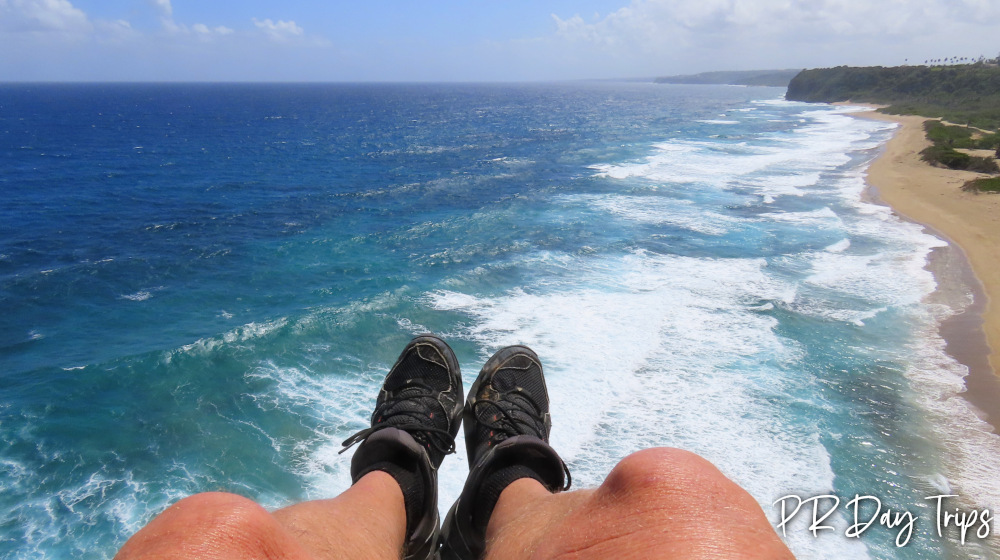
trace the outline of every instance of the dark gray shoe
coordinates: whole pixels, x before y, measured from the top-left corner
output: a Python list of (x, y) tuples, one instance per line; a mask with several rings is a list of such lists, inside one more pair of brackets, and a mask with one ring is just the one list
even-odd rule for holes
[[(507, 472), (528, 472), (552, 492), (570, 489), (571, 479), (567, 466), (548, 444), (550, 426), (549, 401), (541, 364), (536, 354), (525, 346), (511, 346), (500, 350), (487, 361), (471, 389), (463, 414), (470, 473), (460, 497), (450, 510), (442, 527), (441, 560), (473, 560), (481, 557), (485, 548), (485, 527), (495, 502), (484, 504), (484, 484), (497, 484), (489, 478), (503, 469)], [(498, 486), (486, 494), (498, 496), (504, 486)]]
[(463, 390), (458, 362), (452, 350), (444, 341), (434, 335), (422, 335), (413, 339), (404, 349), (387, 376), (378, 396), (370, 427), (360, 431), (343, 442), (346, 449), (361, 442), (351, 461), (351, 480), (356, 483), (364, 474), (380, 469), (393, 476), (400, 485), (406, 503), (407, 523), (404, 559), (425, 560), (436, 552), (439, 533), (437, 506), (437, 470), (446, 454), (453, 453), (461, 418)]

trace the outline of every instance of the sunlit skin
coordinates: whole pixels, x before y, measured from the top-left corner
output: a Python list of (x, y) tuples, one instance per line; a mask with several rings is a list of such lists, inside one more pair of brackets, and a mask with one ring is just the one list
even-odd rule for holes
[[(510, 484), (502, 493), (488, 524), (486, 559), (604, 558), (769, 559), (793, 558), (751, 496), (699, 456), (678, 449), (656, 448), (633, 453), (621, 461), (598, 488), (553, 494), (533, 479), (520, 479)], [(406, 527), (402, 494), (392, 477), (377, 471), (365, 476), (337, 498), (303, 503), (269, 513), (248, 499), (226, 494), (200, 494), (176, 503), (131, 538), (116, 556), (117, 560), (144, 559), (240, 560), (254, 558), (287, 559), (398, 559)]]

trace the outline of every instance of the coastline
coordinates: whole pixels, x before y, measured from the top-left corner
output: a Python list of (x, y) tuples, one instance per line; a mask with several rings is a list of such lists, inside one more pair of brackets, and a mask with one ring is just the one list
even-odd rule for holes
[(945, 300), (958, 289), (972, 289), (974, 300), (963, 312), (943, 320), (939, 331), (946, 344), (946, 352), (969, 369), (962, 396), (980, 412), (996, 433), (1000, 433), (1000, 332), (1000, 195), (964, 193), (960, 188), (967, 180), (983, 176), (977, 173), (933, 167), (920, 159), (919, 152), (930, 144), (922, 130), (926, 117), (888, 115), (872, 111), (851, 114), (858, 117), (894, 122), (900, 125), (886, 145), (882, 154), (872, 162), (867, 171), (867, 182), (874, 198), (892, 208), (894, 212), (927, 228), (948, 242), (948, 246), (934, 251), (929, 258), (928, 269), (934, 274), (939, 286), (934, 297)]

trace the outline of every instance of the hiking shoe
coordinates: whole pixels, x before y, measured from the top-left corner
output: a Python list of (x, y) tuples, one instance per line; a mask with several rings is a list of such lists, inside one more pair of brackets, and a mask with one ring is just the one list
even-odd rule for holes
[(389, 372), (377, 398), (370, 427), (360, 431), (343, 442), (343, 451), (361, 442), (351, 461), (351, 476), (354, 483), (370, 471), (381, 470), (393, 476), (402, 489), (406, 510), (406, 534), (404, 559), (427, 559), (436, 551), (439, 531), (437, 504), (437, 470), (445, 455), (455, 451), (454, 439), (460, 426), (463, 394), (459, 365), (454, 353), (444, 341), (433, 335), (419, 335), (406, 346)]
[(485, 531), (489, 518), (502, 490), (512, 482), (521, 478), (534, 478), (551, 492), (570, 489), (571, 479), (567, 466), (548, 444), (550, 428), (549, 401), (540, 360), (532, 350), (523, 346), (511, 346), (500, 350), (487, 361), (471, 389), (463, 414), (470, 473), (460, 497), (449, 511), (442, 528), (442, 560), (467, 560), (481, 557), (485, 549)]

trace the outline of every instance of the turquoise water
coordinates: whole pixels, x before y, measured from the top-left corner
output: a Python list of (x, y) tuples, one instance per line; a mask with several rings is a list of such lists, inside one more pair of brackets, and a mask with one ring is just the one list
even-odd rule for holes
[[(348, 486), (350, 453), (338, 456), (341, 441), (365, 425), (381, 378), (411, 335), (433, 330), (455, 348), (468, 386), (487, 357), (504, 344), (525, 343), (537, 350), (546, 367), (553, 407), (553, 444), (567, 460), (579, 487), (595, 486), (620, 458), (642, 447), (667, 444), (700, 452), (750, 491), (777, 524), (775, 501), (786, 495), (870, 495), (920, 516), (912, 541), (897, 549), (895, 530), (872, 529), (859, 539), (845, 539), (846, 509), (829, 519), (837, 528), (814, 539), (798, 518), (785, 539), (801, 558), (929, 558), (991, 555), (973, 542), (962, 547), (935, 536), (928, 496), (952, 492), (983, 508), (1000, 496), (991, 473), (1000, 445), (959, 398), (965, 368), (944, 354), (936, 323), (956, 310), (927, 300), (936, 284), (923, 265), (943, 242), (864, 199), (864, 169), (893, 131), (890, 124), (849, 117), (850, 108), (785, 102), (780, 89), (602, 83), (537, 85), (0, 85), (0, 481), (0, 556), (15, 558), (111, 557), (128, 536), (177, 498), (199, 491), (228, 489), (273, 507), (334, 495)], [(441, 468), (442, 510), (456, 497), (466, 474), (461, 450)]]

